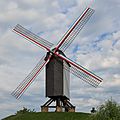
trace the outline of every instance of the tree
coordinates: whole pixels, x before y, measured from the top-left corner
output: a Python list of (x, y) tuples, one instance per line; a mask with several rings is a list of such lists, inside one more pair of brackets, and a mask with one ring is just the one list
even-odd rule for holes
[(109, 100), (99, 107), (97, 113), (94, 115), (91, 116), (93, 117), (92, 120), (120, 120), (120, 105), (119, 105), (114, 101), (112, 99), (110, 100)]

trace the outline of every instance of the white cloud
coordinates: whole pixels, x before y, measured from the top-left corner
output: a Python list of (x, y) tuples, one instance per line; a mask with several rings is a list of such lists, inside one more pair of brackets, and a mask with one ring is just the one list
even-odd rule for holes
[(14, 9), (18, 8), (18, 4), (15, 2), (10, 2), (7, 7), (8, 10)]
[(23, 19), (27, 21), (29, 20), (29, 22), (34, 20), (38, 19), (39, 14), (37, 13), (38, 12), (33, 9), (25, 10), (27, 12), (24, 12), (24, 10), (17, 8), (19, 9), (15, 9), (13, 13), (13, 10), (9, 10), (5, 12), (0, 14), (0, 22), (12, 22), (13, 23), (14, 22), (23, 20)]
[[(36, 5), (40, 3), (40, 1), (38, 0), (33, 0), (35, 1), (31, 0), (24, 0), (26, 1), (22, 0), (23, 3), (30, 5)], [(44, 0), (41, 0), (41, 4), (43, 1)]]

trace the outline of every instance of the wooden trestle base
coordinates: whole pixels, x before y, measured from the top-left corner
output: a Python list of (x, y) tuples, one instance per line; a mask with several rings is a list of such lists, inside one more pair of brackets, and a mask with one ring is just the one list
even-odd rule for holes
[[(45, 104), (41, 106), (41, 112), (49, 112), (49, 108), (55, 108), (55, 112), (75, 112), (75, 106), (72, 105), (68, 99), (62, 99), (58, 97), (59, 98), (55, 97), (57, 98), (50, 98)], [(52, 102), (56, 102), (56, 105), (54, 106), (50, 106), (50, 104), (54, 103)]]

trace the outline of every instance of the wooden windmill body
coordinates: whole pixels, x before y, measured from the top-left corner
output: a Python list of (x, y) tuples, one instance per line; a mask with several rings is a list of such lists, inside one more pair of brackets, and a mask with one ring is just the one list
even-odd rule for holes
[[(46, 97), (52, 98), (58, 96), (56, 97), (60, 96), (58, 97), (64, 97), (69, 99), (70, 97), (70, 72), (69, 73), (70, 67), (69, 69), (70, 65), (70, 64), (65, 61), (61, 59), (57, 56), (52, 56), (51, 60), (47, 63), (46, 68)], [(69, 68), (68, 70), (64, 69), (64, 66), (68, 66), (66, 67)], [(62, 54), (64, 55), (63, 52)]]

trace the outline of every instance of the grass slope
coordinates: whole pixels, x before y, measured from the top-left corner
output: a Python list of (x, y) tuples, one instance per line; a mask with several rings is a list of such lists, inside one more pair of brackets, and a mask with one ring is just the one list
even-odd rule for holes
[(62, 113), (64, 112), (60, 113), (53, 113), (55, 112), (47, 113), (37, 112), (35, 113), (27, 113), (23, 114), (13, 115), (3, 119), (4, 120), (89, 120), (90, 116), (90, 114), (86, 113), (78, 113), (80, 112), (72, 113)]

